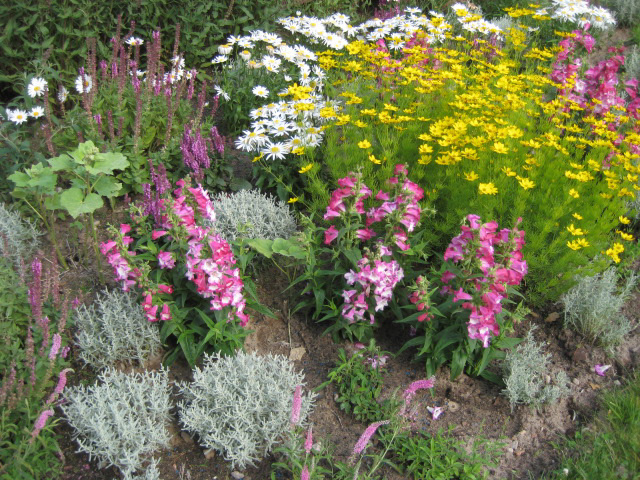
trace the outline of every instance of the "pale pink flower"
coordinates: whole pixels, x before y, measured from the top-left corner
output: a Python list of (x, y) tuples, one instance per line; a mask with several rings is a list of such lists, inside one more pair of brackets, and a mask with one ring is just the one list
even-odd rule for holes
[(51, 349), (49, 354), (49, 358), (50, 360), (54, 360), (58, 353), (61, 345), (61, 336), (57, 333), (53, 335), (53, 341)]
[(302, 404), (301, 389), (302, 389), (301, 385), (297, 385), (295, 390), (293, 400), (290, 422), (293, 426), (299, 423), (300, 418), (301, 402)]
[(604, 377), (607, 370), (611, 368), (611, 365), (604, 365), (598, 364), (594, 366), (595, 373), (599, 375)]
[(307, 433), (304, 444), (304, 448), (306, 453), (309, 454), (311, 451), (313, 444), (313, 440), (312, 427), (310, 426), (307, 432)]
[(432, 415), (433, 420), (437, 420), (444, 412), (443, 408), (441, 407), (435, 406), (437, 407), (427, 407), (427, 409)]
[(305, 465), (301, 471), (300, 480), (309, 480), (310, 478), (310, 474), (307, 466)]
[(54, 413), (53, 409), (48, 409), (41, 414), (38, 418), (34, 426), (34, 430), (32, 431), (31, 438), (30, 442), (33, 442), (35, 438), (45, 426), (47, 421)]

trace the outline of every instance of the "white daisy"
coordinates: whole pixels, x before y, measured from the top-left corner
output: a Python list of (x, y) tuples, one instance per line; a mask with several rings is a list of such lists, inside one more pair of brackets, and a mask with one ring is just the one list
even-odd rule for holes
[(286, 144), (282, 142), (273, 143), (269, 141), (261, 151), (265, 155), (267, 160), (280, 159), (284, 159), (286, 154), (287, 154), (291, 151)]
[(144, 41), (143, 39), (135, 37), (131, 37), (125, 42), (128, 44), (134, 46), (139, 46), (143, 45)]
[(229, 55), (232, 51), (232, 46), (229, 44), (225, 44), (223, 45), (219, 45), (218, 48), (218, 52), (223, 55)]
[(229, 94), (225, 92), (222, 88), (217, 85), (214, 85), (214, 88), (217, 94), (223, 98), (224, 100), (228, 101), (231, 99), (230, 98)]
[(245, 61), (249, 61), (251, 57), (251, 53), (250, 51), (245, 49), (239, 53), (239, 56)]
[(259, 85), (257, 86), (256, 86), (252, 89), (252, 93), (256, 96), (263, 98), (267, 98), (269, 94), (269, 90), (266, 87)]
[(38, 77), (34, 77), (31, 81), (28, 86), (28, 95), (33, 98), (43, 95), (47, 86), (47, 82), (42, 78)]
[(67, 89), (63, 86), (60, 86), (57, 97), (59, 101), (59, 102), (63, 103), (65, 102), (67, 98), (69, 93)]
[(87, 93), (91, 91), (92, 87), (92, 79), (89, 75), (85, 74), (78, 76), (75, 82), (75, 87), (78, 93)]
[(31, 111), (29, 112), (29, 116), (36, 118), (42, 117), (44, 114), (44, 108), (41, 106), (35, 106), (37, 107), (33, 107)]
[(13, 122), (17, 124), (21, 124), (27, 121), (28, 115), (26, 111), (18, 109), (12, 111), (8, 110), (7, 109), (8, 120)]
[(213, 64), (223, 63), (227, 61), (229, 57), (225, 55), (219, 54), (220, 55), (216, 55), (211, 61), (212, 65)]
[(252, 41), (250, 37), (241, 37), (243, 38), (239, 39), (237, 43), (239, 47), (243, 48), (250, 49), (254, 47), (254, 43)]

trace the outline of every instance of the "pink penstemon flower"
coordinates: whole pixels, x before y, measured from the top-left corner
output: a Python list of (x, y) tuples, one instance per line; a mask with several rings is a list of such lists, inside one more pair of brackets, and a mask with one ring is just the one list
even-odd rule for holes
[(597, 375), (602, 376), (604, 377), (607, 370), (611, 369), (611, 365), (604, 365), (598, 364), (594, 366), (594, 370)]

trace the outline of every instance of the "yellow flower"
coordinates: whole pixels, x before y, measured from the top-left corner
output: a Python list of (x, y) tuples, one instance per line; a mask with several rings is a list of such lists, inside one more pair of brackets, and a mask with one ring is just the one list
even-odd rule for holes
[(500, 142), (494, 142), (493, 146), (490, 149), (499, 154), (505, 154), (509, 152), (508, 148), (503, 144)]
[(629, 234), (619, 230), (616, 230), (616, 234), (617, 232), (621, 237), (624, 240), (628, 241), (632, 241), (634, 240), (634, 236), (631, 234)]
[(535, 184), (533, 181), (527, 178), (522, 178), (518, 180), (520, 185), (524, 190), (526, 190), (534, 188)]
[(620, 223), (627, 225), (631, 223), (631, 220), (628, 218), (624, 216), (620, 216), (619, 219)]
[(307, 173), (313, 167), (313, 163), (309, 163), (300, 169), (299, 172), (301, 174)]
[(583, 218), (583, 217), (577, 213), (573, 213), (572, 216), (578, 220), (584, 219)]
[(356, 120), (358, 121), (354, 122), (354, 125), (360, 128), (363, 128), (367, 126), (368, 125), (364, 122), (360, 120)]
[(260, 155), (253, 158), (252, 162), (257, 162), (259, 160), (264, 157), (264, 153), (261, 153)]
[(579, 193), (574, 189), (572, 189), (569, 191), (569, 195), (576, 199), (580, 197)]
[(587, 232), (579, 228), (575, 228), (573, 224), (572, 224), (566, 229), (574, 236), (582, 236), (586, 234)]
[(608, 249), (604, 253), (608, 256), (616, 263), (620, 263), (620, 259), (619, 254), (623, 252), (624, 252), (624, 247), (622, 244), (615, 242), (612, 247)]
[(371, 143), (367, 140), (366, 139), (358, 143), (358, 146), (362, 149), (366, 149), (371, 147)]
[(501, 170), (504, 174), (510, 177), (518, 175), (510, 168), (505, 166)]
[(294, 148), (293, 148), (291, 152), (292, 153), (296, 155), (303, 155), (305, 151), (305, 147), (301, 146), (299, 146)]
[(464, 176), (467, 181), (474, 181), (478, 179), (480, 177), (473, 171), (469, 171), (471, 172), (466, 172), (465, 171)]
[(292, 204), (298, 201), (300, 199), (297, 197), (293, 197), (288, 200), (289, 205), (290, 204)]
[(567, 243), (567, 246), (573, 250), (578, 250), (582, 248), (585, 248), (590, 246), (589, 242), (585, 239), (584, 238), (580, 238)]
[(368, 157), (371, 162), (375, 164), (381, 164), (382, 162), (382, 161), (378, 159), (372, 154), (370, 154), (369, 157)]
[(497, 189), (493, 183), (480, 183), (478, 188), (479, 194), (484, 195), (494, 195), (498, 193)]

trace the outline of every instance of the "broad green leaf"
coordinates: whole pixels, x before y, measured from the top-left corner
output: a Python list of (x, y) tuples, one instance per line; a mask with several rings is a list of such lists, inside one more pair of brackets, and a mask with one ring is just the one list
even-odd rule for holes
[(124, 155), (120, 153), (108, 152), (106, 153), (98, 154), (95, 161), (92, 166), (87, 165), (87, 171), (92, 174), (96, 175), (102, 173), (110, 175), (115, 170), (124, 170), (129, 166), (129, 162)]
[(74, 165), (73, 158), (66, 154), (63, 154), (59, 156), (49, 159), (48, 162), (52, 167), (53, 171), (57, 171), (62, 170), (71, 171)]
[(88, 155), (93, 154), (98, 154), (99, 150), (97, 149), (92, 141), (88, 141), (78, 145), (77, 149), (70, 153), (71, 157), (78, 163), (84, 165), (85, 163), (85, 159)]
[(122, 183), (117, 182), (115, 178), (106, 176), (101, 176), (96, 182), (93, 187), (96, 193), (102, 196), (108, 197), (112, 197), (118, 194), (122, 187)]
[(62, 193), (60, 196), (60, 204), (74, 219), (83, 214), (93, 212), (104, 205), (101, 197), (95, 193), (91, 193), (85, 197), (83, 192), (77, 188), (70, 188)]
[(17, 185), (15, 186), (19, 188), (26, 187), (30, 179), (29, 175), (23, 172), (15, 172), (8, 177), (6, 177)]
[(266, 239), (251, 239), (246, 241), (248, 245), (262, 255), (268, 258), (271, 258), (273, 254), (272, 246), (274, 241)]

